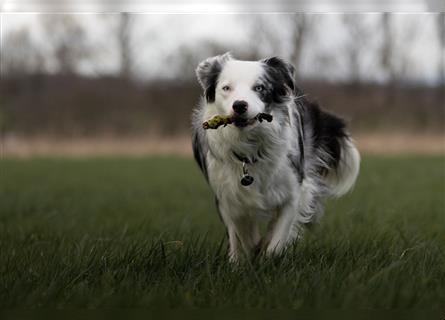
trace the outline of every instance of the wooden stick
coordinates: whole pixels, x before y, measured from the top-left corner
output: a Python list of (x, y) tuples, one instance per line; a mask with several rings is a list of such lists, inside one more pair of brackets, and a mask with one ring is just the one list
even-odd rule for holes
[[(220, 126), (224, 126), (224, 127), (235, 122), (235, 118), (232, 116), (222, 116), (219, 115), (215, 116), (211, 119), (203, 123), (203, 129), (216, 129), (220, 127)], [(252, 123), (255, 121), (259, 121), (260, 123), (264, 120), (268, 121), (266, 122), (270, 122), (273, 120), (273, 116), (269, 114), (265, 113), (258, 113), (255, 117), (249, 120), (248, 121)]]

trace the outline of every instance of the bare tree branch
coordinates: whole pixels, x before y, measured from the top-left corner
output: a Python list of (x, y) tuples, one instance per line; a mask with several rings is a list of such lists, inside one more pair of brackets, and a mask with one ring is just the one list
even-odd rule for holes
[(33, 41), (30, 36), (28, 29), (22, 28), (8, 34), (4, 39), (2, 51), (1, 53), (2, 57), (1, 61), (2, 65), (1, 67), (2, 73), (12, 76), (17, 76), (43, 72), (45, 69), (45, 60), (43, 55)]
[(437, 15), (437, 24), (438, 32), (440, 47), (439, 70), (440, 75), (439, 76), (440, 81), (441, 85), (445, 85), (445, 13), (443, 12)]
[(132, 18), (129, 13), (120, 13), (117, 34), (117, 39), (118, 49), (120, 60), (120, 76), (124, 78), (130, 78), (132, 74), (132, 70), (133, 64), (131, 45), (132, 29), (133, 23)]
[(299, 74), (299, 70), (301, 62), (302, 53), (304, 48), (304, 43), (309, 26), (309, 21), (305, 14), (295, 14), (292, 19), (293, 20), (292, 37), (292, 47), (291, 51), (290, 56), (291, 61), (295, 67), (297, 76)]
[(358, 83), (362, 81), (362, 51), (365, 46), (364, 43), (368, 40), (370, 32), (369, 28), (363, 23), (363, 16), (355, 14), (347, 14), (343, 16), (343, 20), (349, 32), (348, 33), (349, 36), (345, 47), (346, 53), (348, 60), (348, 65), (350, 78), (353, 83)]
[(42, 15), (42, 26), (51, 48), (51, 57), (48, 59), (53, 59), (59, 72), (65, 74), (75, 73), (81, 61), (90, 57), (92, 53), (87, 43), (86, 34), (85, 30), (80, 26), (73, 15), (68, 15), (62, 14), (60, 15)]

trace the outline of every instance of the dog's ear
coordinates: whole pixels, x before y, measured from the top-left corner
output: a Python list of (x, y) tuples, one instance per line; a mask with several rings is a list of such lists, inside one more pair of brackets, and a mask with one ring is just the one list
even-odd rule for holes
[(295, 70), (294, 66), (290, 63), (278, 57), (272, 57), (260, 61), (265, 64), (276, 72), (282, 79), (287, 88), (294, 94), (296, 88), (295, 81)]
[(199, 82), (204, 90), (206, 98), (208, 102), (213, 102), (215, 98), (215, 93), (216, 83), (219, 75), (223, 67), (226, 62), (232, 59), (230, 52), (213, 57), (207, 59), (201, 62), (196, 69), (196, 74)]

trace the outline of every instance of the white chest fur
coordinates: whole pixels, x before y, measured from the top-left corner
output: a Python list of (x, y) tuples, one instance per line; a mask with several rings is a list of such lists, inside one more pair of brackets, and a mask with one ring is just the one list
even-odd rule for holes
[[(221, 128), (207, 132), (208, 141), (211, 150), (207, 156), (209, 180), (211, 186), (220, 201), (230, 205), (234, 214), (241, 214), (254, 211), (259, 214), (263, 214), (280, 206), (288, 200), (292, 194), (296, 193), (297, 184), (287, 156), (289, 145), (288, 145), (290, 130), (267, 123), (262, 123), (248, 131), (243, 131), (231, 126)], [(248, 186), (243, 186), (240, 182), (242, 175), (242, 162), (234, 156), (233, 152), (246, 157), (253, 158), (257, 157), (259, 151), (261, 155), (256, 162), (248, 164), (249, 175), (254, 177), (254, 182)]]

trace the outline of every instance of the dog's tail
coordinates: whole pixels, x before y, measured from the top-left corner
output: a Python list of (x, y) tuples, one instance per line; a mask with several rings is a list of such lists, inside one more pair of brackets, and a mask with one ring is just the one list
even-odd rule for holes
[(340, 138), (340, 157), (336, 168), (329, 170), (325, 178), (329, 190), (329, 194), (334, 197), (339, 197), (351, 190), (355, 183), (359, 172), (360, 164), (360, 155), (352, 140), (348, 137)]

